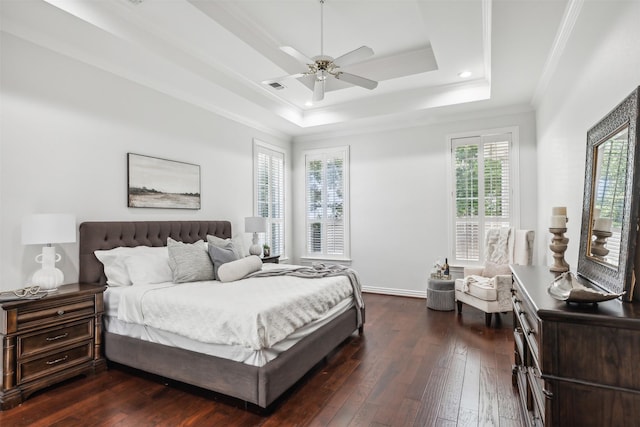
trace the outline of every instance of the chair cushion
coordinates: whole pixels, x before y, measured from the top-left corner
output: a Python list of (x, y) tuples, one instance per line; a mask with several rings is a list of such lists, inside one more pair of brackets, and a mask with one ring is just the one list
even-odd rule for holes
[(468, 284), (468, 291), (465, 292), (465, 288), (464, 279), (457, 279), (455, 282), (455, 288), (457, 292), (461, 292), (466, 293), (479, 299), (487, 301), (497, 301), (497, 289), (491, 285), (491, 282), (473, 282)]

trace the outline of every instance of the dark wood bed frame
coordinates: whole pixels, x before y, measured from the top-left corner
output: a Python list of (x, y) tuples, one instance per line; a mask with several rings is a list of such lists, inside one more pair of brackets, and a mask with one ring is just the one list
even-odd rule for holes
[[(227, 395), (255, 405), (261, 408), (267, 408), (279, 397), (333, 350), (358, 329), (356, 308), (352, 308), (298, 343), (262, 367), (258, 367), (182, 349), (162, 345), (106, 332), (103, 339), (105, 355), (108, 360)], [(142, 246), (166, 246), (167, 237), (190, 244), (201, 239), (206, 240), (208, 234), (223, 238), (231, 238), (231, 223), (227, 221), (147, 221), (143, 222), (85, 222), (80, 225), (79, 266), (79, 282), (103, 285), (107, 282), (102, 265), (94, 255), (94, 250), (106, 250), (121, 246), (129, 247)]]

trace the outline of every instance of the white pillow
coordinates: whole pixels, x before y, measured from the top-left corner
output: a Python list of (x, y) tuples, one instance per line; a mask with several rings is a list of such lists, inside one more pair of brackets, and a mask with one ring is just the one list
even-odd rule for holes
[(97, 258), (104, 266), (104, 272), (109, 286), (130, 286), (132, 282), (129, 276), (125, 262), (126, 258), (132, 255), (145, 253), (154, 254), (158, 254), (167, 253), (167, 247), (157, 247), (139, 246), (137, 247), (119, 247), (108, 250), (97, 250), (93, 252)]
[(139, 285), (172, 282), (172, 272), (169, 265), (168, 251), (161, 254), (146, 253), (133, 255), (126, 257), (124, 262), (131, 281), (133, 285)]
[(237, 235), (232, 238), (232, 242), (234, 243), (234, 247), (238, 255), (238, 258), (243, 258), (249, 256), (248, 250), (246, 248), (245, 244), (244, 237), (240, 235)]
[(106, 251), (102, 251), (98, 250), (93, 252), (104, 267), (104, 272), (107, 279), (107, 284), (110, 286), (128, 286), (132, 284), (129, 278), (128, 273), (124, 264), (124, 258), (118, 256), (114, 249)]
[(252, 255), (250, 256), (233, 261), (222, 264), (218, 269), (217, 273), (218, 279), (222, 282), (229, 282), (239, 280), (247, 276), (249, 274), (262, 269), (262, 261), (258, 256)]

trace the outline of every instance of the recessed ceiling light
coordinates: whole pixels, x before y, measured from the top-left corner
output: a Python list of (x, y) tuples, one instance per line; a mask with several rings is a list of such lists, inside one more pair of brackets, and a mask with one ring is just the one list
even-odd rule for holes
[(471, 71), (466, 70), (459, 73), (458, 74), (459, 77), (462, 78), (467, 78), (471, 76), (472, 75)]
[(311, 101), (306, 101), (305, 104), (305, 106), (313, 106), (313, 102)]

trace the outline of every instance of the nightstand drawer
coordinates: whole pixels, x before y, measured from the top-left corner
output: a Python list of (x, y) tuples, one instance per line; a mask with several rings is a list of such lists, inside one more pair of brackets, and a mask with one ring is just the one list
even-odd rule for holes
[(50, 351), (78, 342), (93, 338), (93, 332), (94, 324), (93, 319), (89, 319), (78, 322), (65, 324), (65, 325), (30, 334), (26, 334), (18, 337), (17, 342), (17, 357), (22, 358)]
[(82, 317), (92, 316), (95, 311), (95, 302), (93, 296), (78, 298), (67, 298), (63, 300), (58, 300), (48, 301), (44, 299), (26, 307), (24, 310), (19, 310), (17, 318), (17, 329), (20, 331), (35, 327), (41, 328), (50, 324), (59, 324), (66, 321)]
[(50, 353), (41, 357), (29, 360), (21, 361), (18, 363), (17, 376), (17, 385), (39, 378), (91, 360), (93, 359), (93, 341), (88, 341), (77, 346), (68, 348), (64, 350)]

